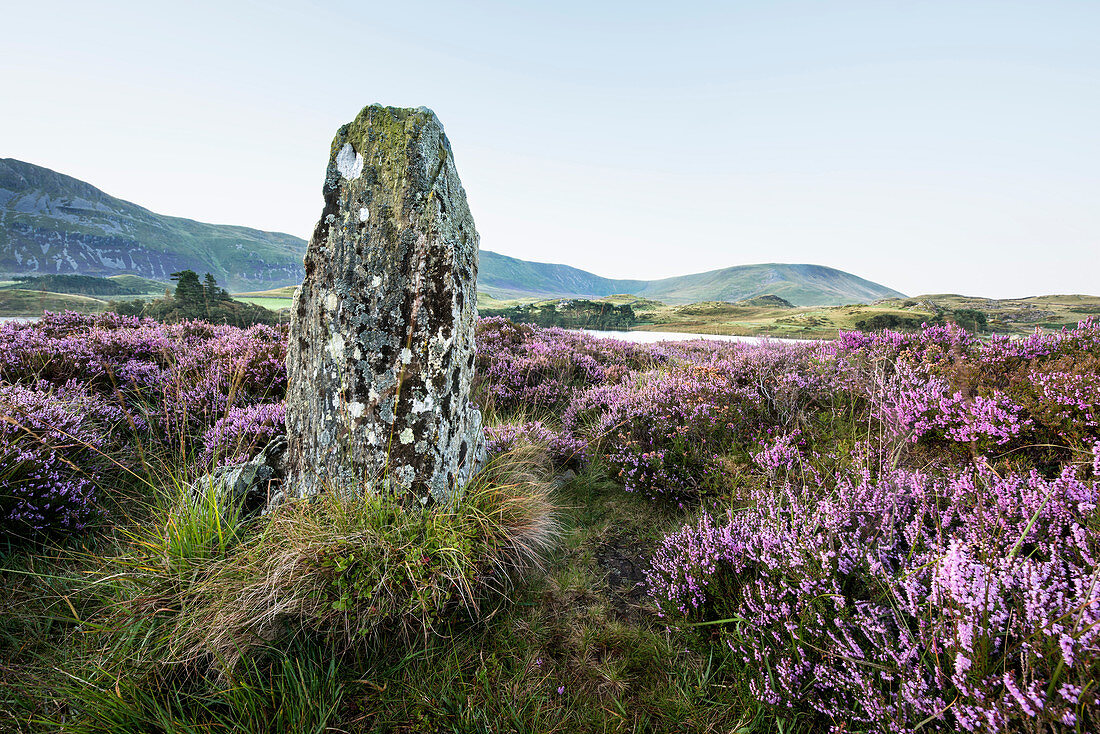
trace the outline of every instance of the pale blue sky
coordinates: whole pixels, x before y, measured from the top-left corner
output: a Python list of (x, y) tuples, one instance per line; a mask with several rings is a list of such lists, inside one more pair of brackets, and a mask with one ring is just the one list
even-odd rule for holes
[(42, 2), (10, 4), (2, 11), (0, 154), (55, 168), (161, 213), (308, 235), (321, 209), (320, 193), (328, 147), (335, 130), (367, 103), (433, 107), (447, 128), (484, 248), (526, 259), (563, 262), (611, 277), (655, 278), (754, 262), (811, 262), (838, 267), (909, 293), (955, 292), (998, 297), (1100, 291), (1100, 2), (927, 0), (900, 2), (390, 2)]

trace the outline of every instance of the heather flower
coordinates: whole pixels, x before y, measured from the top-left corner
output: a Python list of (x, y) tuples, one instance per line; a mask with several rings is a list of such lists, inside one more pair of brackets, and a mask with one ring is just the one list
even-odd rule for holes
[(45, 383), (38, 383), (34, 388), (18, 385), (0, 385), (0, 532), (51, 531), (55, 530), (72, 531), (81, 529), (96, 512), (94, 479), (110, 466), (109, 454), (117, 461), (127, 458), (111, 434), (125, 428), (122, 412), (72, 382), (54, 390)]
[(884, 470), (876, 480), (865, 473), (839, 481), (834, 489), (794, 485), (754, 489), (745, 508), (718, 518), (706, 514), (664, 540), (653, 559), (649, 580), (653, 600), (670, 619), (735, 619), (739, 624), (727, 627), (726, 643), (748, 664), (750, 688), (762, 702), (783, 709), (793, 705), (829, 720), (884, 731), (909, 731), (917, 721), (937, 730), (1013, 727), (1040, 715), (1053, 722), (1077, 721), (1082, 714), (1095, 724), (1098, 711), (1095, 692), (1082, 701), (1081, 694), (1100, 671), (1100, 586), (1096, 583), (1100, 545), (1095, 531), (1099, 489), (1068, 466), (1056, 479), (1045, 479), (1036, 472), (998, 476), (986, 469), (938, 477), (900, 470)]
[(220, 465), (244, 462), (259, 453), (269, 441), (285, 432), (285, 407), (280, 403), (234, 408), (229, 410), (225, 417), (218, 420), (204, 435), (205, 458), (214, 460)]

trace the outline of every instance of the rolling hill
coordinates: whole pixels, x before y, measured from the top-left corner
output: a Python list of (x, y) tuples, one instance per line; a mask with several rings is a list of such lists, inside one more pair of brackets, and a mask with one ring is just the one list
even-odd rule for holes
[(236, 226), (210, 224), (157, 214), (137, 205), (113, 197), (78, 179), (13, 159), (0, 159), (0, 273), (36, 275), (71, 274), (106, 276), (126, 273), (157, 280), (169, 280), (170, 273), (187, 268), (210, 273), (230, 289), (265, 287), (301, 282), (304, 241), (294, 236)]
[(819, 265), (778, 263), (743, 265), (695, 274), (649, 281), (609, 279), (565, 265), (530, 262), (482, 250), (479, 268), (479, 289), (497, 298), (568, 297), (602, 297), (623, 292), (671, 304), (681, 304), (704, 301), (736, 302), (764, 295), (777, 295), (797, 306), (838, 305), (868, 302), (884, 298), (903, 297), (898, 291), (833, 268)]
[[(157, 214), (135, 204), (118, 199), (78, 179), (18, 160), (0, 158), (0, 274), (23, 275), (72, 274), (107, 276), (129, 274), (165, 282), (173, 272), (189, 268), (199, 273), (210, 272), (231, 291), (257, 291), (300, 283), (306, 241), (292, 235), (228, 225), (216, 225)], [(496, 298), (599, 297), (627, 293), (672, 304), (706, 301), (740, 301), (764, 295), (776, 295), (798, 306), (836, 305), (903, 296), (899, 292), (830, 267), (801, 264), (755, 264), (651, 281), (605, 278), (574, 267), (529, 261), (481, 250), (478, 289)]]

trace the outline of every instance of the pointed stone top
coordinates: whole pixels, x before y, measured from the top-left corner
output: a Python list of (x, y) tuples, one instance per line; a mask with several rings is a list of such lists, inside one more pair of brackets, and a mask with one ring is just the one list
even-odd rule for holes
[(441, 135), (443, 131), (442, 125), (435, 113), (429, 108), (422, 106), (415, 109), (385, 106), (378, 104), (372, 104), (362, 109), (353, 121), (340, 128), (334, 142), (334, 146), (342, 139), (361, 154), (374, 140), (387, 139), (392, 142), (414, 136), (425, 126), (437, 127)]

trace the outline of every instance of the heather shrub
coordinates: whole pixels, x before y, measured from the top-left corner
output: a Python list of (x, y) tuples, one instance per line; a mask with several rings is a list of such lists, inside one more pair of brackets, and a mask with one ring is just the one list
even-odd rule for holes
[(274, 437), (285, 433), (285, 409), (282, 403), (266, 403), (231, 409), (209, 429), (204, 433), (205, 458), (221, 465), (243, 462), (249, 460), (263, 449)]
[(1020, 470), (1035, 465), (1051, 476), (1100, 435), (1100, 417), (1094, 408), (1100, 398), (1099, 328), (1092, 319), (1080, 323), (1076, 329), (1018, 339), (994, 336), (989, 342), (979, 342), (952, 325), (929, 328), (919, 334), (844, 334), (830, 347), (838, 362), (846, 365), (848, 390), (871, 405), (873, 416), (886, 428), (886, 440), (910, 445), (927, 460), (964, 465), (974, 457), (1007, 461)]
[(875, 397), (876, 416), (896, 438), (914, 442), (939, 440), (972, 446), (977, 451), (986, 453), (996, 447), (1003, 446), (1022, 433), (1032, 422), (1023, 415), (1023, 409), (999, 390), (989, 389), (967, 396), (960, 390), (954, 389), (945, 378), (923, 375), (912, 365), (902, 362), (883, 386), (882, 392)]
[(565, 406), (574, 391), (592, 385), (616, 382), (631, 370), (650, 360), (645, 350), (637, 345), (598, 339), (589, 335), (554, 327), (540, 328), (514, 324), (501, 317), (481, 319), (477, 336), (477, 375), (474, 388), (475, 398), (483, 410), (490, 414), (516, 412), (526, 413), (559, 410)]
[(73, 531), (81, 529), (96, 514), (96, 482), (103, 482), (107, 473), (122, 473), (127, 469), (125, 452), (121, 450), (115, 435), (126, 428), (122, 413), (73, 382), (54, 390), (45, 382), (33, 387), (0, 384), (0, 533), (20, 533), (50, 531)]
[(25, 531), (80, 530), (102, 504), (103, 489), (137, 482), (156, 465), (156, 470), (198, 458), (225, 460), (246, 458), (281, 427), (282, 397), (285, 392), (285, 331), (263, 326), (244, 329), (193, 322), (170, 325), (114, 314), (83, 315), (70, 312), (46, 315), (36, 323), (9, 322), (0, 325), (0, 400), (4, 422), (0, 427), (0, 455), (4, 456), (0, 476), (0, 524)]
[[(1098, 329), (1088, 320), (1075, 330), (1017, 340), (977, 341), (953, 325), (935, 326), (915, 334), (845, 334), (805, 362), (794, 381), (819, 381), (790, 413), (767, 401), (752, 457), (761, 481), (744, 483), (729, 509), (707, 512), (664, 540), (652, 560), (649, 581), (652, 598), (670, 623), (719, 628), (722, 642), (744, 662), (749, 691), (780, 720), (843, 731), (1087, 731), (1100, 725), (1095, 681), (1100, 673), (1100, 609), (1097, 460), (1100, 447), (1095, 410)], [(787, 377), (775, 376), (769, 389), (777, 392)]]
[(593, 388), (575, 398), (563, 417), (567, 430), (590, 436), (590, 447), (601, 452), (623, 483), (626, 491), (637, 491), (654, 498), (663, 497), (677, 501), (697, 495), (707, 481), (718, 472), (720, 455), (729, 448), (732, 438), (752, 422), (760, 401), (754, 390), (737, 385), (727, 373), (713, 367), (686, 364), (655, 371), (631, 374), (619, 384)]
[(589, 440), (589, 454), (600, 454), (612, 466), (628, 491), (639, 491), (652, 498), (663, 497), (678, 501), (696, 497), (710, 487), (721, 485), (727, 472), (724, 462), (730, 455), (745, 457), (760, 433), (795, 425), (809, 412), (836, 408), (839, 390), (834, 366), (823, 359), (814, 347), (775, 345), (716, 345), (699, 342), (682, 347), (678, 354), (665, 351), (665, 366), (653, 370), (631, 372), (616, 384), (595, 386), (577, 394), (561, 417), (566, 433)]
[(1070, 469), (1051, 481), (1035, 473), (1000, 477), (987, 470), (937, 477), (899, 470), (887, 471), (874, 481), (865, 475), (839, 481), (834, 488), (793, 484), (753, 491), (746, 507), (717, 518), (707, 515), (665, 539), (654, 558), (649, 576), (652, 597), (666, 616), (694, 622), (721, 621), (725, 643), (745, 661), (751, 691), (781, 717), (804, 717), (837, 730), (913, 731), (918, 722), (933, 730), (1053, 730), (1095, 727), (1100, 719), (1093, 682), (1100, 673), (1100, 587), (1097, 583), (1097, 486)]
[(569, 433), (554, 428), (550, 421), (534, 420), (520, 423), (514, 422), (485, 426), (486, 454), (491, 459), (516, 450), (526, 445), (536, 446), (546, 451), (552, 464), (557, 467), (576, 466), (585, 458), (586, 441), (576, 439)]

